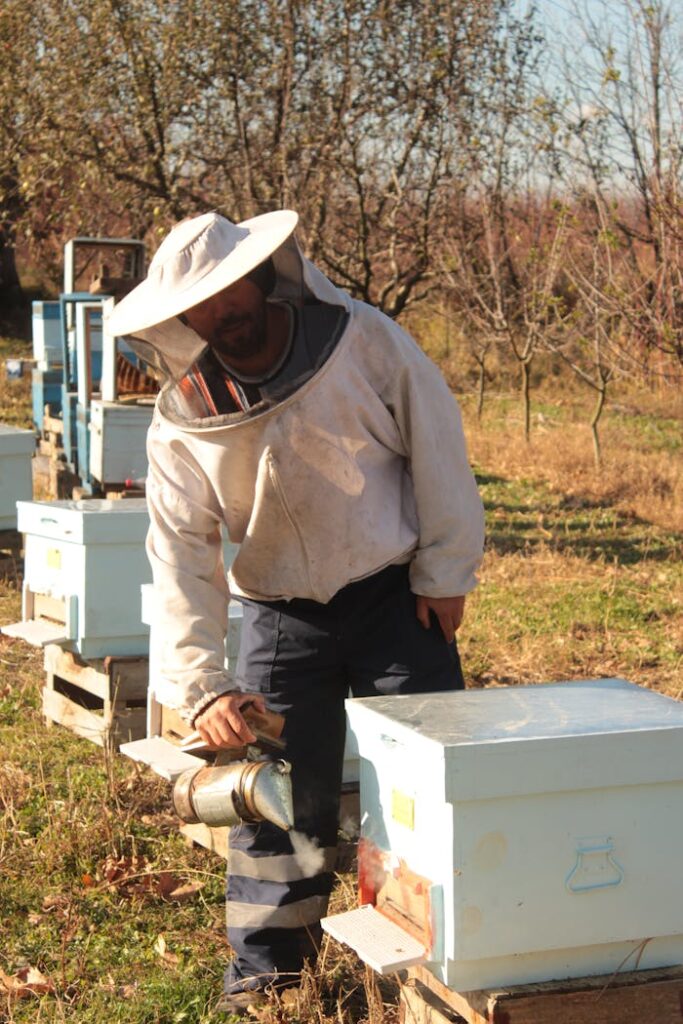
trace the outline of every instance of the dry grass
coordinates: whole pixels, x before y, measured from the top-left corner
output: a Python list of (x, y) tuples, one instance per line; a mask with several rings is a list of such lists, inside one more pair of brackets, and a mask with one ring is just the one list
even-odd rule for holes
[(596, 469), (586, 415), (585, 395), (567, 392), (561, 400), (550, 400), (547, 387), (537, 398), (530, 442), (524, 440), (516, 395), (491, 398), (479, 423), (471, 397), (463, 401), (470, 452), (478, 474), (487, 512), (488, 549), (481, 575), (482, 586), (471, 596), (460, 642), (472, 685), (545, 681), (556, 679), (620, 676), (675, 696), (683, 696), (683, 568), (683, 399), (677, 396), (629, 393), (606, 413), (602, 432), (604, 465)]
[[(485, 419), (482, 427), (470, 426), (470, 448), (475, 464), (486, 468), (487, 473), (499, 473), (508, 478), (544, 480), (557, 493), (592, 501), (667, 529), (683, 533), (683, 458), (680, 451), (654, 451), (634, 444), (624, 446), (624, 431), (611, 422), (604, 431), (602, 467), (596, 469), (588, 427), (581, 424), (537, 422), (530, 441), (526, 442), (517, 428), (502, 436), (499, 425), (488, 426)], [(679, 424), (683, 441), (683, 418)]]
[(531, 553), (488, 551), (481, 575), (481, 586), (471, 597), (459, 644), (471, 685), (482, 686), (556, 681), (565, 679), (622, 677), (676, 697), (683, 697), (683, 576), (679, 567), (645, 562), (627, 567), (616, 562), (592, 561), (541, 546)]
[(32, 426), (31, 413), (31, 374), (28, 364), (25, 368), (23, 376), (17, 379), (8, 379), (5, 369), (5, 360), (12, 358), (28, 359), (31, 355), (31, 346), (24, 342), (17, 339), (9, 339), (0, 337), (0, 421), (5, 424), (30, 430)]
[[(186, 847), (169, 819), (167, 785), (61, 729), (46, 730), (40, 712), (42, 654), (0, 637), (0, 914), (4, 928), (0, 968), (13, 977), (28, 965), (39, 970), (50, 985), (26, 997), (0, 997), (0, 1024), (102, 1024), (206, 1024), (214, 1019), (223, 966), (230, 955), (224, 932), (223, 864), (204, 851)], [(584, 396), (563, 390), (561, 399), (548, 388), (535, 397), (532, 441), (523, 442), (517, 397), (501, 395), (488, 402), (481, 425), (476, 421), (472, 396), (464, 398), (468, 438), (486, 507), (489, 539), (480, 587), (471, 595), (459, 640), (468, 683), (477, 686), (619, 675), (678, 697), (683, 696), (683, 438), (683, 400), (633, 392), (621, 395), (604, 416), (604, 468), (595, 471)], [(325, 938), (317, 970), (307, 972), (299, 994), (276, 996), (262, 1014), (262, 1024), (397, 1024), (397, 979), (380, 981), (351, 953)], [(30, 381), (1, 379), (0, 392), (4, 421), (28, 426)], [(170, 871), (183, 882), (202, 880), (202, 886), (188, 902), (173, 904), (153, 880)], [(20, 614), (20, 579), (0, 580), (0, 622), (14, 621)], [(340, 877), (330, 910), (345, 910), (355, 904), (355, 878)], [(108, 879), (112, 863), (142, 867), (145, 881)], [(13, 342), (4, 354), (22, 355)]]

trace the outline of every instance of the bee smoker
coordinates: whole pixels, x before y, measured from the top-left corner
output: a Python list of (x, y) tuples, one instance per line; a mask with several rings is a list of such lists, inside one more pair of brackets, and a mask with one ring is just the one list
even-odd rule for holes
[[(215, 765), (188, 769), (177, 778), (172, 793), (173, 806), (179, 817), (186, 823), (202, 822), (212, 827), (238, 824), (243, 821), (253, 822), (268, 821), (285, 830), (294, 826), (290, 764), (280, 757), (286, 745), (279, 737), (284, 724), (282, 716), (269, 712), (263, 715), (250, 708), (243, 708), (244, 716), (256, 738), (256, 743), (231, 750), (219, 750)], [(201, 744), (194, 735), (182, 746), (186, 750), (197, 750)]]

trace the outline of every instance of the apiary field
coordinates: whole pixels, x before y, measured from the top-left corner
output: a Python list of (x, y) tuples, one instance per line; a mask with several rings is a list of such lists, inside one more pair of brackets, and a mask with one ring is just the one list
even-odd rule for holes
[[(198, 1024), (211, 1020), (229, 950), (224, 935), (223, 862), (203, 850), (186, 846), (170, 813), (167, 784), (119, 756), (112, 756), (60, 727), (46, 728), (41, 717), (42, 654), (14, 640), (0, 639), (0, 1023), (69, 1022), (76, 1024)], [(519, 406), (513, 393), (491, 395), (478, 422), (474, 395), (461, 395), (470, 450), (487, 510), (488, 546), (479, 589), (469, 599), (459, 641), (468, 685), (476, 687), (617, 675), (680, 699), (683, 695), (683, 401), (672, 392), (617, 391), (603, 419), (603, 466), (596, 470), (587, 423), (591, 399), (548, 384), (540, 388), (532, 407), (532, 441), (523, 440)], [(330, 943), (297, 997), (282, 999), (264, 1011), (264, 1021), (393, 1023), (397, 1018), (395, 986), (378, 982), (357, 960)], [(0, 383), (1, 420), (16, 426), (30, 426), (30, 376), (9, 382), (3, 373)], [(10, 572), (0, 583), (0, 621), (15, 621), (20, 615), (20, 574)], [(341, 876), (334, 898), (335, 910), (354, 905), (354, 878)], [(30, 353), (16, 342), (0, 342), (0, 358)]]

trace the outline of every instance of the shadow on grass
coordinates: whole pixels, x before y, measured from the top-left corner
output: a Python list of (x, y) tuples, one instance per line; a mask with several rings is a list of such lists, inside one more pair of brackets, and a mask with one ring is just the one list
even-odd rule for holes
[(594, 561), (605, 561), (628, 565), (644, 561), (669, 561), (683, 551), (683, 534), (666, 532), (637, 516), (630, 516), (615, 509), (612, 502), (571, 495), (555, 495), (548, 491), (543, 483), (524, 480), (510, 480), (491, 474), (477, 474), (487, 518), (487, 547), (501, 554), (521, 552), (530, 554), (541, 547)]

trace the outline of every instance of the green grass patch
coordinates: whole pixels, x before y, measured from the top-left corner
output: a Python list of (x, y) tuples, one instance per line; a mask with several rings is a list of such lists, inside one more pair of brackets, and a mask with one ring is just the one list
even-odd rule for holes
[[(230, 953), (224, 934), (224, 862), (204, 851), (187, 847), (170, 816), (168, 785), (117, 756), (112, 757), (61, 727), (46, 728), (41, 718), (42, 653), (0, 637), (0, 918), (3, 922), (0, 967), (11, 978), (30, 966), (48, 978), (51, 991), (0, 1003), (1, 1024), (34, 1024), (35, 1020), (65, 1024), (204, 1024), (217, 1018), (213, 1011)], [(617, 676), (679, 696), (683, 687), (683, 535), (624, 510), (612, 482), (603, 497), (581, 490), (581, 476), (566, 487), (562, 471), (545, 481), (532, 448), (525, 464), (516, 448), (516, 476), (499, 458), (495, 469), (482, 463), (477, 472), (487, 518), (487, 552), (479, 586), (469, 598), (459, 641), (466, 676), (471, 686)], [(355, 961), (332, 952), (304, 1013), (287, 1013), (279, 1007), (269, 1024), (300, 1021), (304, 1024), (349, 1024), (370, 1019), (363, 972)], [(608, 420), (623, 447), (679, 457), (674, 437), (677, 420), (664, 413), (613, 412)], [(583, 431), (589, 402), (569, 393), (560, 404), (542, 393), (533, 404), (534, 428), (544, 428), (558, 447), (579, 423)], [(484, 428), (495, 436), (488, 452), (509, 452), (511, 432), (519, 430), (520, 408), (516, 395), (487, 399)], [(19, 425), (27, 425), (31, 386), (26, 379), (0, 383), (4, 406)], [(18, 582), (0, 582), (0, 619), (4, 624), (21, 617), (21, 600)], [(183, 900), (171, 899), (159, 880), (170, 877), (196, 888)], [(334, 895), (336, 909), (353, 899), (353, 881), (347, 878)], [(384, 1024), (392, 1020), (394, 994), (385, 998)], [(340, 988), (348, 995), (339, 1011), (335, 1002)]]

